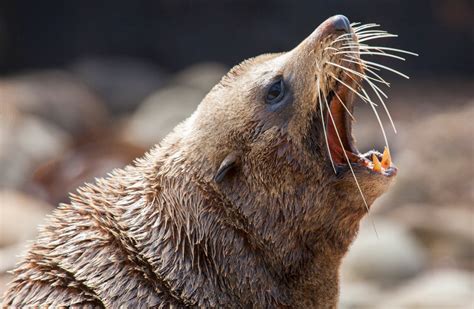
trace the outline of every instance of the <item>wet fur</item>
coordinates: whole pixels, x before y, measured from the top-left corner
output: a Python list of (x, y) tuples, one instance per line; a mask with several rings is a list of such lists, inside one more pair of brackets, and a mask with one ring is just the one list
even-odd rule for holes
[[(188, 306), (217, 307), (305, 307), (332, 308), (337, 306), (339, 268), (341, 260), (357, 233), (359, 222), (366, 212), (350, 173), (334, 175), (329, 161), (317, 111), (315, 81), (316, 56), (311, 55), (318, 46), (314, 43), (322, 34), (316, 31), (291, 53), (266, 55), (249, 60), (232, 70), (205, 98), (196, 112), (145, 157), (93, 185), (87, 185), (71, 196), (71, 204), (60, 206), (41, 230), (38, 238), (14, 273), (15, 277), (4, 297), (4, 306), (48, 305), (61, 306), (149, 307)], [(285, 74), (291, 79), (292, 104), (280, 110), (271, 110), (261, 102), (265, 85), (277, 74)], [(388, 182), (373, 181), (370, 175), (361, 171), (360, 178), (368, 202), (372, 203), (386, 188)], [(239, 153), (239, 160), (219, 182), (215, 181), (216, 172), (229, 153)]]

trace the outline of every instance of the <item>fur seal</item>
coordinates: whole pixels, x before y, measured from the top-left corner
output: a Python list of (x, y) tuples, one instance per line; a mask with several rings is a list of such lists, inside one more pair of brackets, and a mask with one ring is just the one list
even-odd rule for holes
[(373, 28), (373, 24), (352, 26), (346, 17), (338, 15), (328, 19), (294, 49), (284, 53), (262, 55), (245, 61), (231, 70), (207, 95), (193, 114), (144, 157), (92, 185), (87, 184), (72, 195), (70, 204), (61, 204), (40, 232), (38, 238), (14, 272), (14, 279), (4, 297), (4, 306), (71, 306), (132, 307), (252, 307), (261, 308), (296, 307), (334, 308), (338, 299), (338, 273), (341, 260), (357, 233), (359, 222), (375, 199), (386, 190), (396, 174), (387, 149), (383, 155), (376, 150), (362, 155), (356, 149), (351, 132), (351, 119), (356, 95), (374, 106), (361, 84), (364, 79), (371, 86), (385, 81), (372, 70), (378, 64), (364, 60), (359, 56), (368, 53), (384, 53), (383, 46), (375, 50), (361, 42), (389, 35)]

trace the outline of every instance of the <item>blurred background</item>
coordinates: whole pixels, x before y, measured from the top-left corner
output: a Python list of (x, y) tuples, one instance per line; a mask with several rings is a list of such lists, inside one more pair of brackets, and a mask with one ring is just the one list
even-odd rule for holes
[[(83, 183), (129, 163), (159, 141), (178, 123), (190, 115), (202, 98), (230, 67), (245, 59), (262, 53), (285, 51), (294, 47), (328, 17), (340, 12), (353, 21), (380, 23), (383, 29), (400, 35), (397, 39), (380, 40), (379, 44), (418, 52), (420, 57), (408, 57), (407, 62), (377, 60), (410, 75), (410, 81), (389, 73), (382, 75), (393, 85), (385, 92), (390, 96), (389, 107), (396, 122), (398, 134), (389, 133), (393, 158), (399, 169), (399, 176), (391, 191), (378, 200), (371, 210), (378, 237), (368, 220), (363, 221), (360, 234), (345, 260), (341, 274), (341, 308), (474, 308), (474, 141), (474, 3), (468, 0), (366, 1), (201, 0), (125, 1), (40, 1), (0, 0), (0, 294), (4, 289), (18, 256), (24, 249), (28, 239), (35, 239), (37, 227), (58, 203), (68, 201), (67, 193)], [(374, 116), (367, 105), (360, 103), (356, 109), (358, 146), (361, 151), (383, 148), (383, 139)], [(386, 130), (391, 128), (385, 117)]]

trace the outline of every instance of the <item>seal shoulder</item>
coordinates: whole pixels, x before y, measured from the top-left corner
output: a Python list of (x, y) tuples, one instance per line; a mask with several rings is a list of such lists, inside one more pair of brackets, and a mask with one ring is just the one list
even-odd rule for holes
[[(137, 305), (158, 303), (158, 297), (150, 281), (143, 282), (143, 274), (150, 273), (145, 261), (141, 261), (131, 238), (128, 235), (118, 219), (120, 205), (137, 202), (140, 198), (138, 194), (125, 197), (126, 188), (134, 188), (133, 166), (126, 171), (118, 170), (107, 179), (98, 179), (96, 185), (88, 184), (78, 190), (78, 194), (71, 195), (71, 203), (61, 205), (55, 210), (45, 226), (40, 229), (38, 238), (28, 252), (24, 261), (14, 271), (15, 278), (4, 298), (4, 304), (17, 306), (30, 305), (49, 305), (53, 306), (95, 304), (108, 305), (99, 299), (133, 300)], [(128, 288), (120, 290), (104, 283), (111, 280), (123, 282)], [(147, 295), (146, 300), (131, 296), (135, 294)], [(106, 293), (108, 297), (100, 297)]]

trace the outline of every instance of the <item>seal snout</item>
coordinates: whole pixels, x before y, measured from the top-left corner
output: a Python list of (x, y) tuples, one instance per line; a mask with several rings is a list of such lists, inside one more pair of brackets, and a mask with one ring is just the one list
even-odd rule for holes
[(336, 31), (340, 31), (349, 33), (351, 30), (351, 28), (349, 20), (346, 16), (342, 15), (336, 15), (331, 18), (332, 20), (332, 25)]

